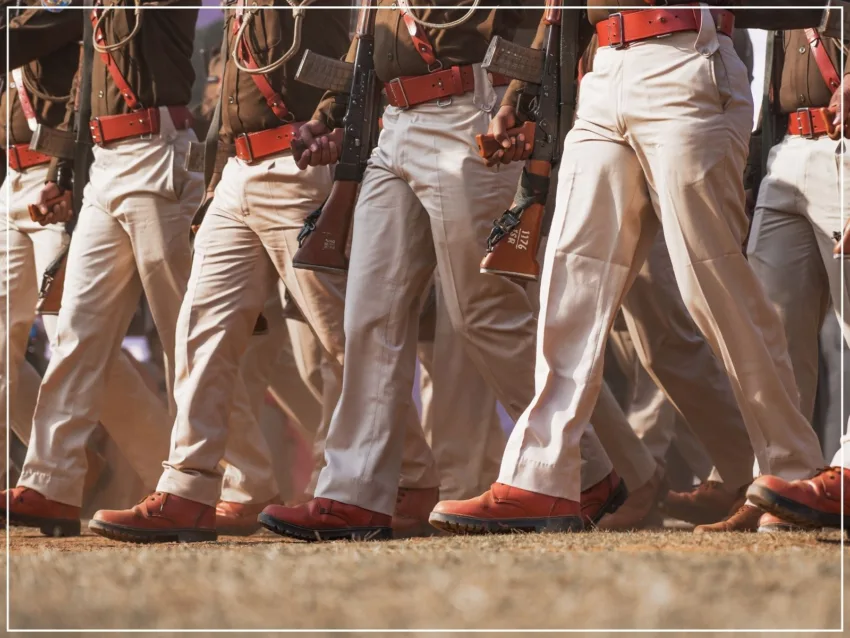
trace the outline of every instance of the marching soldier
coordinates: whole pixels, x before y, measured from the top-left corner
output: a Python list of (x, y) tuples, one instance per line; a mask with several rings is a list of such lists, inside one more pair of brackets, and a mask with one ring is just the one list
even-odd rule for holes
[[(0, 206), (5, 207), (7, 192), (11, 206), (0, 232), (10, 251), (2, 253), (3, 268), (0, 314), (4, 323), (8, 320), (10, 415), (22, 442), (30, 443), (30, 433), (41, 377), (23, 361), (27, 338), (34, 316), (39, 284), (46, 267), (65, 251), (69, 238), (62, 224), (37, 223), (27, 212), (28, 205), (37, 202), (45, 182), (49, 180), (51, 156), (31, 149), (29, 145), (34, 130), (38, 129), (41, 142), (48, 149), (57, 149), (65, 142), (54, 131), (62, 125), (80, 55), (81, 13), (74, 9), (52, 12), (45, 11), (40, 2), (30, 2), (32, 6), (13, 19), (8, 27), (15, 36), (9, 63), (14, 69), (8, 91), (3, 95), (0, 111), (4, 130), (8, 129), (10, 145), (7, 151), (10, 168)], [(157, 439), (165, 446), (171, 420), (165, 406), (156, 394), (149, 391), (136, 365), (124, 351), (118, 351), (107, 382), (99, 417), (127, 460), (146, 485), (156, 485)], [(26, 507), (12, 506), (11, 524), (32, 524), (53, 534), (55, 513), (63, 508), (45, 503), (33, 494)], [(57, 319), (52, 315), (42, 315), (47, 335), (56, 350)], [(59, 527), (61, 533), (73, 533), (79, 526), (78, 515)], [(81, 439), (81, 453), (90, 460), (94, 458), (86, 437)], [(138, 433), (147, 433), (146, 445), (138, 445)], [(83, 488), (84, 465), (78, 475), (80, 495)], [(2, 362), (6, 361), (7, 339), (3, 339)], [(3, 379), (2, 402), (6, 400), (5, 378)], [(5, 318), (6, 298), (11, 313)], [(6, 123), (7, 104), (12, 118)]]
[[(343, 390), (326, 440), (326, 459), (313, 500), (298, 507), (269, 506), (260, 517), (266, 526), (284, 535), (313, 539), (389, 537), (406, 435), (399, 421), (410, 401), (414, 380), (420, 301), (436, 268), (453, 329), (463, 338), (465, 351), (511, 416), (518, 417), (533, 395), (534, 343), (532, 308), (523, 287), (504, 278), (479, 274), (479, 248), (496, 215), (506, 208), (516, 190), (521, 166), (487, 167), (475, 151), (474, 135), (485, 132), (508, 81), (499, 77), (491, 78), (479, 67), (492, 35), (512, 38), (519, 16), (514, 2), (504, 2), (502, 10), (477, 8), (478, 2), (464, 0), (446, 10), (381, 0), (376, 11), (375, 67), (390, 104), (383, 114), (383, 130), (366, 171), (355, 212), (345, 315), (346, 345)], [(615, 509), (626, 495), (624, 485), (606, 458), (593, 431), (588, 429), (583, 444), (585, 514), (593, 522)], [(301, 161), (322, 164), (336, 160), (336, 150), (325, 135), (341, 122), (349, 96), (330, 93), (300, 135), (310, 150)], [(528, 151), (521, 143), (515, 149), (518, 155)]]
[[(760, 185), (747, 252), (751, 264), (782, 321), (803, 415), (812, 421), (818, 380), (818, 336), (831, 306), (838, 318), (845, 340), (850, 340), (850, 324), (841, 309), (850, 307), (847, 278), (850, 273), (842, 251), (850, 252), (850, 233), (843, 226), (842, 202), (846, 202), (850, 191), (841, 181), (841, 169), (850, 167), (843, 141), (836, 141), (847, 125), (847, 113), (841, 111), (841, 100), (850, 101), (847, 62), (842, 70), (840, 46), (833, 39), (821, 37), (815, 29), (795, 29), (774, 36), (772, 68), (772, 100), (765, 105), (761, 143), (769, 146), (766, 175)], [(787, 477), (767, 477), (754, 483), (752, 501), (770, 510), (761, 519), (760, 530), (788, 529), (788, 523), (797, 523), (797, 517), (781, 506), (783, 495), (816, 509), (840, 492), (841, 481), (848, 482), (847, 473), (839, 468), (823, 473), (821, 477), (789, 486)], [(837, 503), (825, 509), (837, 519), (840, 509)], [(840, 452), (832, 463), (842, 466)], [(799, 523), (810, 525), (805, 515)]]
[[(559, 193), (544, 265), (537, 395), (510, 436), (498, 481), (478, 499), (441, 502), (431, 515), (432, 523), (447, 530), (486, 533), (511, 529), (535, 531), (581, 529), (579, 440), (598, 395), (604, 342), (619, 305), (655, 240), (660, 222), (677, 282), (690, 315), (725, 365), (761, 470), (789, 479), (809, 477), (822, 462), (817, 438), (799, 410), (797, 393), (780, 322), (740, 249), (747, 227), (742, 179), (752, 121), (752, 102), (745, 68), (733, 50), (731, 35), (736, 15), (729, 11), (702, 5), (698, 9), (669, 7), (613, 12), (612, 2), (590, 2), (589, 19), (595, 24), (600, 44), (592, 72), (583, 78), (576, 124), (567, 136), (559, 176)], [(752, 516), (742, 508), (727, 520), (724, 529), (752, 529)], [(788, 19), (820, 21), (820, 11), (798, 12)]]
[[(191, 57), (197, 11), (185, 0), (172, 3), (179, 10), (125, 10), (111, 2), (89, 14), (74, 13), (79, 21), (92, 19), (96, 54), (92, 72), (91, 121), (77, 124), (89, 128), (94, 145), (94, 160), (67, 260), (66, 283), (58, 322), (56, 346), (43, 382), (33, 422), (33, 436), (18, 486), (10, 492), (9, 522), (40, 525), (66, 533), (79, 532), (79, 511), (86, 468), (85, 444), (110, 398), (106, 379), (118, 369), (120, 345), (142, 293), (146, 295), (169, 365), (173, 365), (174, 331), (179, 305), (185, 291), (190, 265), (189, 223), (201, 196), (200, 176), (183, 169), (184, 157), (193, 135), (188, 107), (193, 76)], [(72, 214), (66, 202), (54, 203), (64, 187), (57, 184), (57, 175), (72, 169), (54, 160), (40, 199), (42, 213), (51, 221), (66, 219)], [(131, 429), (126, 419), (104, 424), (122, 449), (141, 450), (156, 433)], [(68, 102), (66, 128), (74, 117), (74, 96)], [(133, 393), (150, 392), (140, 380)]]

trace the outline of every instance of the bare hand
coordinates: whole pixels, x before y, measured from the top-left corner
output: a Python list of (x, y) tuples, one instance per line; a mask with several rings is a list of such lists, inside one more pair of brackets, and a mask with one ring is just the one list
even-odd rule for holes
[(47, 182), (40, 192), (36, 205), (41, 216), (37, 222), (43, 226), (55, 223), (63, 223), (68, 221), (73, 217), (73, 212), (70, 208), (66, 200), (53, 201), (62, 196), (64, 192), (55, 182)]
[[(829, 137), (833, 139), (839, 139), (841, 136), (841, 131), (844, 130), (846, 136), (850, 122), (850, 75), (845, 75), (843, 79), (842, 87), (834, 92), (832, 96), (827, 110), (833, 116), (832, 125), (829, 132)], [(841, 110), (842, 98), (843, 94), (844, 111)]]
[(514, 107), (505, 105), (501, 107), (490, 123), (489, 132), (502, 148), (484, 160), (487, 166), (493, 166), (498, 163), (507, 164), (513, 162), (526, 160), (530, 154), (532, 146), (531, 140), (526, 140), (524, 133), (514, 136), (508, 134), (509, 130), (517, 127), (517, 119)]
[(299, 132), (300, 141), (305, 148), (299, 153), (294, 153), (294, 158), (299, 169), (304, 170), (309, 166), (320, 166), (334, 164), (339, 160), (339, 154), (340, 140), (338, 136), (333, 136), (325, 124), (317, 120), (313, 120), (303, 125)]

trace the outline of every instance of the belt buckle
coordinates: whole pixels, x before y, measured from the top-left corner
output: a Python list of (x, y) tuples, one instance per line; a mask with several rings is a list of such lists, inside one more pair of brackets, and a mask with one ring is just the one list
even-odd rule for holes
[[(405, 91), (402, 83), (401, 78), (396, 78), (387, 83), (388, 86), (393, 85), (397, 85), (401, 94), (401, 97), (404, 99), (405, 105), (396, 107), (405, 110), (410, 109), (410, 103)], [(395, 91), (393, 88), (393, 94), (395, 97)]]
[[(814, 139), (815, 135), (813, 117), (811, 111), (807, 108), (799, 108), (795, 113), (797, 123), (801, 136), (810, 139)], [(808, 123), (809, 131), (808, 133), (804, 133), (803, 120), (802, 114), (807, 115), (806, 119)]]
[[(609, 41), (609, 46), (617, 51), (626, 47), (624, 28), (624, 20), (622, 12), (618, 12), (613, 14), (609, 15), (607, 22), (608, 35)], [(619, 39), (615, 42), (612, 36), (612, 23), (616, 23), (618, 30)]]
[[(154, 132), (154, 122), (159, 120), (159, 110), (156, 106), (152, 108), (134, 112), (133, 115), (139, 114), (139, 121), (140, 125), (147, 124), (149, 132), (138, 135), (138, 139), (147, 141), (153, 139)], [(174, 124), (175, 130), (176, 128), (176, 124)]]
[(254, 157), (251, 144), (250, 138), (247, 133), (246, 133), (241, 136), (244, 141), (246, 152), (247, 150), (248, 159), (244, 160), (249, 164), (254, 164)]
[(90, 120), (89, 126), (93, 141), (96, 144), (103, 145), (106, 143), (101, 121), (99, 117), (95, 117)]

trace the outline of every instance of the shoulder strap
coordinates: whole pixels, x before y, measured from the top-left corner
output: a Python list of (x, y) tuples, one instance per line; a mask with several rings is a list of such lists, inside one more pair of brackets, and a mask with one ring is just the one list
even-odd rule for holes
[(430, 73), (441, 69), (442, 65), (436, 56), (433, 46), (430, 41), (425, 30), (420, 24), (416, 22), (411, 14), (408, 0), (398, 0), (398, 4), (402, 18), (413, 41), (416, 48), (417, 52), (426, 64)]
[[(290, 120), (290, 113), (286, 106), (282, 97), (272, 86), (267, 77), (261, 73), (252, 73), (251, 77), (255, 84), (262, 94), (268, 106), (280, 120), (285, 122)], [(244, 36), (238, 44), (240, 48), (240, 56), (244, 65), (251, 70), (260, 68)], [(239, 31), (243, 20), (244, 0), (239, 0), (237, 6), (233, 23), (233, 33), (235, 37)]]
[(38, 124), (38, 119), (26, 89), (23, 77), (23, 71), (20, 67), (11, 71), (15, 83), (18, 99), (30, 130), (35, 131)]
[(816, 63), (823, 78), (827, 86), (831, 92), (835, 92), (840, 86), (840, 77), (826, 49), (820, 36), (816, 30), (808, 27), (805, 32), (811, 50)]
[[(143, 106), (118, 67), (111, 53), (107, 52), (102, 52), (100, 56), (106, 67), (113, 81), (120, 92), (127, 106), (132, 110), (141, 110)], [(97, 28), (93, 34), (99, 46), (106, 46), (106, 39), (102, 28)], [(91, 11), (91, 21), (94, 27), (97, 25), (100, 8), (96, 8)]]

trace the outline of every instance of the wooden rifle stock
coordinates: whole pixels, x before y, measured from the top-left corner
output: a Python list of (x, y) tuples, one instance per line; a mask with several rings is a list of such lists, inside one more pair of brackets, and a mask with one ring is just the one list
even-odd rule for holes
[[(64, 202), (66, 205), (66, 213), (65, 217), (54, 219), (52, 223), (64, 223), (70, 221), (74, 216), (74, 208), (72, 199), (73, 193), (70, 189), (64, 191), (58, 196), (47, 201), (46, 204), (50, 212), (55, 205)], [(46, 216), (42, 215), (38, 205), (34, 204), (29, 204), (28, 210), (31, 220), (43, 226), (47, 226)]]
[(329, 197), (319, 210), (310, 216), (316, 221), (308, 221), (308, 225), (312, 225), (311, 231), (293, 257), (293, 265), (298, 268), (327, 272), (346, 272), (348, 268), (348, 260), (346, 250), (358, 193), (360, 185), (358, 181), (338, 180), (334, 183)]
[[(492, 134), (480, 134), (476, 136), (476, 140), (479, 150), (479, 155), (485, 159), (490, 157), (501, 149), (501, 145), (497, 142)], [(509, 137), (518, 137), (520, 134), (524, 135), (526, 141), (533, 144), (534, 140), (535, 124), (529, 121), (518, 127), (510, 129), (506, 132)]]

